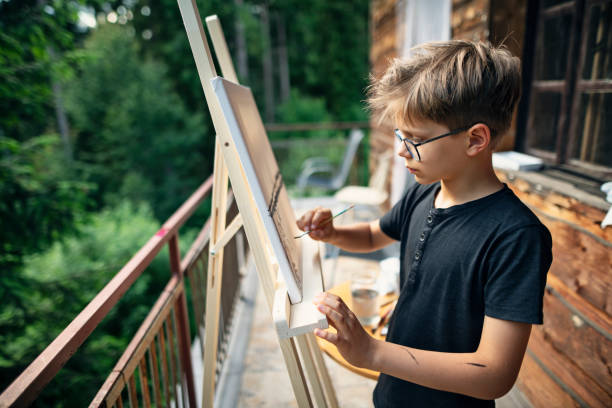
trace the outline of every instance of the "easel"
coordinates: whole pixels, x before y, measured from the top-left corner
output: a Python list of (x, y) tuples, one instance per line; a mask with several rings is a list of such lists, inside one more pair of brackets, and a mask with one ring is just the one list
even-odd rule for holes
[[(212, 196), (210, 250), (207, 284), (203, 397), (202, 407), (213, 407), (216, 375), (215, 371), (218, 337), (223, 251), (223, 247), (238, 230), (243, 226), (253, 253), (260, 282), (270, 311), (273, 315), (279, 343), (287, 368), (296, 399), (300, 407), (313, 407), (313, 397), (318, 407), (338, 407), (337, 399), (320, 350), (312, 333), (312, 327), (316, 327), (318, 321), (309, 326), (307, 322), (293, 331), (292, 314), (297, 315), (297, 309), (312, 305), (291, 305), (285, 288), (277, 280), (278, 266), (270, 255), (267, 236), (230, 133), (219, 104), (212, 88), (210, 80), (217, 76), (195, 0), (178, 0), (179, 6), (206, 99), (217, 135), (215, 149), (213, 192)], [(216, 16), (210, 16), (206, 20), (216, 54), (224, 77), (233, 82), (238, 82), (219, 21)], [(226, 228), (225, 210), (229, 176), (240, 212)], [(311, 253), (303, 255), (305, 260), (314, 259)], [(312, 302), (305, 294), (302, 302)], [(309, 394), (308, 382), (312, 390)]]

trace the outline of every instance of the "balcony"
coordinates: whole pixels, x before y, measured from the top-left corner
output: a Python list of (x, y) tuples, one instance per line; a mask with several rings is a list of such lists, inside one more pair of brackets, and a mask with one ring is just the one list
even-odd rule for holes
[[(185, 256), (181, 258), (178, 243), (179, 229), (211, 191), (212, 181), (209, 177), (177, 211), (70, 324), (0, 396), (0, 406), (24, 406), (33, 403), (38, 395), (146, 268), (163, 246), (168, 245), (170, 253), (170, 280), (121, 357), (93, 400), (90, 406), (169, 406), (176, 407), (201, 406), (202, 389), (204, 321), (209, 222), (205, 224)], [(259, 286), (254, 264), (249, 256), (248, 245), (241, 232), (233, 237), (225, 250), (218, 352), (218, 362), (215, 407), (297, 406), (269, 313), (262, 295), (258, 297)], [(341, 406), (370, 407), (375, 381), (351, 372), (326, 356), (325, 360)], [(390, 255), (398, 249), (392, 247), (386, 252), (380, 251), (368, 257), (340, 253), (328, 247), (324, 258), (324, 272), (327, 288), (349, 280), (351, 271)], [(334, 208), (339, 205), (330, 197), (315, 197), (292, 202), (297, 213), (318, 205)], [(502, 407), (527, 406), (519, 391), (514, 390), (497, 405)], [(231, 220), (238, 212), (230, 195), (227, 218)]]

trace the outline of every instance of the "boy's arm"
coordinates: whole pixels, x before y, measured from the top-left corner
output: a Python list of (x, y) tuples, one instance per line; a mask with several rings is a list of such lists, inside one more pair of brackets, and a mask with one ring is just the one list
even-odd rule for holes
[(485, 316), (481, 339), (478, 349), (472, 353), (449, 353), (420, 350), (378, 340), (366, 333), (355, 316), (337, 296), (325, 293), (314, 299), (321, 311), (326, 314), (331, 325), (337, 328), (337, 334), (317, 329), (315, 334), (333, 343), (348, 362), (357, 366), (371, 369), (424, 386), (440, 390), (463, 394), (482, 399), (493, 399), (501, 397), (512, 388), (520, 368), (531, 330), (531, 324), (508, 321)]
[(318, 208), (307, 212), (297, 220), (297, 226), (304, 231), (312, 231), (309, 235), (312, 239), (329, 243), (339, 247), (344, 250), (352, 252), (371, 252), (382, 248), (395, 241), (385, 234), (380, 228), (379, 219), (368, 223), (364, 222), (346, 226), (335, 226), (333, 221), (328, 221), (333, 217), (330, 209)]
[(381, 231), (379, 220), (376, 220), (369, 223), (359, 223), (348, 226), (341, 226), (335, 227), (336, 234), (328, 242), (347, 251), (354, 252), (372, 252), (391, 244), (394, 240)]

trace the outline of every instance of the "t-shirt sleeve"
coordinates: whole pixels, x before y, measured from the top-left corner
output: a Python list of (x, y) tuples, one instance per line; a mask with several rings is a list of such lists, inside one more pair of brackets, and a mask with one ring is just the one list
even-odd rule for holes
[(408, 189), (404, 195), (386, 214), (381, 217), (379, 221), (381, 229), (385, 234), (394, 239), (399, 241), (401, 238), (402, 229), (406, 221), (408, 214), (408, 206), (415, 194), (416, 186)]
[(404, 198), (397, 202), (386, 214), (381, 217), (379, 222), (381, 230), (387, 235), (392, 238), (396, 240), (400, 240), (401, 236), (401, 208), (403, 205)]
[(543, 324), (543, 298), (546, 282), (546, 276), (552, 261), (552, 241), (549, 231), (542, 225), (531, 225), (518, 228), (503, 236), (495, 242), (487, 263), (488, 272), (485, 287), (485, 314), (491, 317), (508, 320), (536, 324)]

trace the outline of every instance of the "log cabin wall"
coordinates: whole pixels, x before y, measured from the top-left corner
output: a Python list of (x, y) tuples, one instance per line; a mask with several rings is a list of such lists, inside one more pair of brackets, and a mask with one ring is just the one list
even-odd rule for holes
[[(398, 25), (397, 0), (376, 0), (371, 3), (370, 24), (371, 36), (370, 63), (372, 75), (378, 78), (384, 73), (390, 61), (398, 56), (399, 42), (397, 34), (398, 30)], [(378, 118), (372, 116), (370, 119), (370, 140), (369, 169), (371, 175), (377, 163), (377, 159), (381, 153), (391, 150), (393, 150), (393, 128), (385, 123), (378, 124)], [(387, 191), (390, 191), (390, 180), (387, 181)], [(389, 208), (389, 200), (384, 207)], [(390, 167), (389, 171), (390, 175), (392, 170)]]
[[(585, 192), (567, 182), (535, 172), (498, 171), (498, 175), (536, 214), (551, 232), (553, 240), (553, 263), (549, 272), (544, 300), (544, 324), (533, 328), (528, 348), (516, 385), (534, 407), (612, 407), (612, 296), (610, 290), (612, 271), (612, 227), (603, 230), (600, 225), (609, 206), (602, 197)], [(451, 26), (453, 39), (488, 40), (495, 44), (503, 41), (514, 55), (523, 57), (527, 0), (509, 2), (501, 0), (452, 0)], [(388, 59), (397, 55), (402, 39), (397, 37), (397, 0), (380, 0), (371, 2), (372, 48), (370, 54), (372, 70), (375, 75), (380, 75), (388, 64)], [(393, 148), (392, 141), (388, 139), (389, 129), (380, 128), (372, 118), (371, 155)], [(499, 146), (499, 150), (513, 150), (515, 146), (515, 122)]]
[(612, 266), (612, 228), (601, 229), (600, 225), (609, 206), (601, 197), (589, 194), (576, 188), (571, 184), (534, 172), (497, 171), (499, 178), (510, 186), (520, 199), (529, 206), (550, 231), (553, 239), (553, 263), (549, 271), (544, 299), (544, 325), (534, 326), (517, 385), (535, 407), (567, 406), (612, 407), (612, 326), (610, 316), (612, 312), (611, 278)]
[[(511, 2), (503, 0), (453, 0), (451, 20), (452, 38), (476, 41), (489, 41), (495, 45), (504, 44), (512, 54), (522, 58), (525, 27), (527, 0), (516, 0)], [(513, 150), (516, 131), (516, 111), (510, 129), (504, 136), (497, 146), (498, 151)]]

